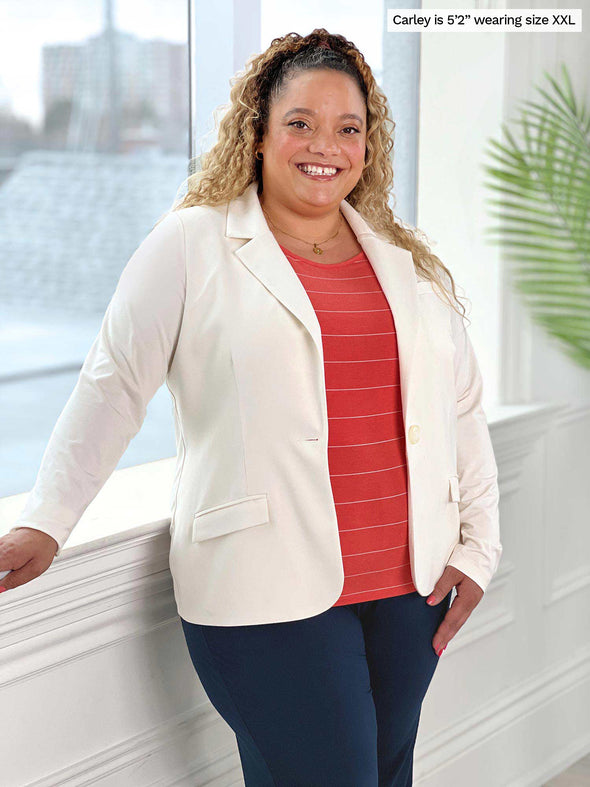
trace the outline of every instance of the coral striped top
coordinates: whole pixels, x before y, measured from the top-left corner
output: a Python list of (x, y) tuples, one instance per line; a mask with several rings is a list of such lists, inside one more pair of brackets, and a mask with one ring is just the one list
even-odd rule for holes
[(408, 539), (407, 476), (405, 438), (395, 324), (391, 309), (365, 252), (337, 264), (310, 261), (280, 246), (305, 288), (316, 313), (322, 334), (329, 431), (328, 438), (328, 459), (331, 484), (336, 508), (345, 578), (342, 592), (335, 606), (401, 595), (416, 591), (411, 575)]

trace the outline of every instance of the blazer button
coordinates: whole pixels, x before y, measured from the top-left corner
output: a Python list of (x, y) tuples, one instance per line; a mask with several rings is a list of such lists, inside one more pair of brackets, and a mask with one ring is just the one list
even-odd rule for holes
[(419, 441), (420, 437), (420, 425), (412, 424), (409, 429), (409, 439), (410, 443), (415, 444)]

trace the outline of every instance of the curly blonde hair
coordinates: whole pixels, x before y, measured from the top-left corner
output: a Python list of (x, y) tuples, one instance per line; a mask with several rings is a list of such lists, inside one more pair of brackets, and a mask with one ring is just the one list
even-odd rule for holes
[[(367, 111), (367, 125), (365, 166), (359, 181), (346, 198), (376, 232), (397, 246), (410, 251), (418, 277), (429, 280), (456, 312), (455, 302), (465, 312), (465, 307), (459, 303), (452, 274), (436, 255), (431, 252), (423, 232), (397, 221), (388, 204), (388, 196), (393, 184), (393, 155), (395, 122), (391, 118), (387, 98), (376, 82), (372, 72), (363, 55), (354, 44), (341, 35), (331, 34), (324, 28), (317, 28), (304, 37), (294, 32), (273, 39), (266, 51), (248, 58), (245, 69), (230, 79), (230, 104), (219, 124), (217, 141), (211, 150), (192, 160), (186, 195), (174, 204), (171, 211), (203, 204), (214, 206), (225, 204), (240, 195), (255, 180), (262, 184), (262, 164), (254, 154), (266, 131), (272, 102), (281, 92), (287, 78), (309, 69), (333, 69), (347, 74), (355, 80), (365, 99)], [(447, 288), (449, 283), (452, 291), (452, 301)]]

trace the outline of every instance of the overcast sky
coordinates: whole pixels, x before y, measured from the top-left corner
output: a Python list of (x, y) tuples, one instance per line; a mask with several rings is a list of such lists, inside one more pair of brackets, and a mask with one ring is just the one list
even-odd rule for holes
[[(44, 44), (82, 41), (102, 30), (104, 13), (102, 0), (0, 0), (0, 102), (8, 101), (14, 113), (27, 118), (37, 125), (41, 118), (41, 92), (40, 75), (41, 49)], [(320, 26), (344, 35), (354, 42), (364, 54), (371, 68), (381, 69), (381, 61), (384, 0), (301, 0), (291, 3), (280, 0), (262, 0), (261, 50), (265, 48), (274, 37), (292, 31), (305, 34)], [(187, 42), (187, 0), (114, 0), (116, 27), (146, 39), (159, 38), (176, 42)]]

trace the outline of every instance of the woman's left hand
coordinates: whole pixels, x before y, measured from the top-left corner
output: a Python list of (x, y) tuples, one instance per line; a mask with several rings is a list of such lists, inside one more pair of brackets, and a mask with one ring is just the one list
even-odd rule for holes
[(430, 605), (439, 604), (455, 586), (457, 593), (442, 622), (434, 635), (432, 642), (433, 648), (439, 657), (448, 643), (460, 629), (466, 621), (485, 593), (478, 584), (464, 573), (452, 566), (447, 565), (427, 600)]

